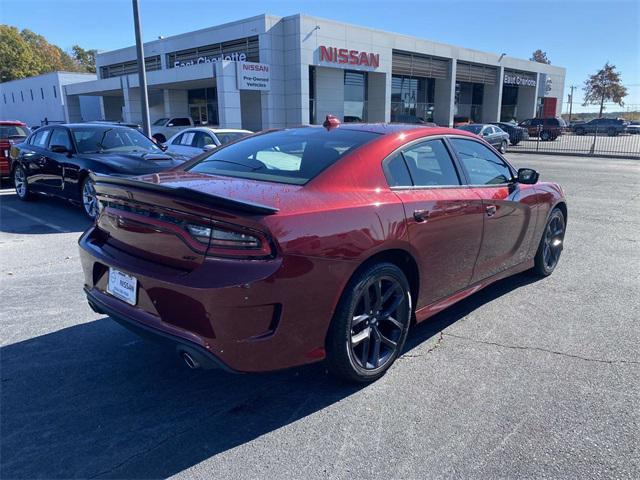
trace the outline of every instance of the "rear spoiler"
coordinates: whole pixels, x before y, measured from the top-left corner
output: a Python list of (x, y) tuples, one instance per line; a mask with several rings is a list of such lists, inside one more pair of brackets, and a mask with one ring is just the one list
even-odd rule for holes
[(252, 214), (271, 215), (277, 213), (279, 209), (251, 202), (206, 193), (195, 190), (182, 187), (171, 187), (129, 178), (90, 173), (90, 177), (94, 181), (96, 185), (105, 184), (120, 187), (124, 187), (170, 195), (177, 198), (193, 201), (212, 207), (220, 207)]

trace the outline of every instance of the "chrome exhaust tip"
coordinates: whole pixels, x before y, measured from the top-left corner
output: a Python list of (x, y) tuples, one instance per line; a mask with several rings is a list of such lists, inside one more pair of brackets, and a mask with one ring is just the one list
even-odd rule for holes
[(191, 369), (199, 369), (200, 365), (198, 361), (193, 358), (188, 352), (182, 350), (181, 355), (183, 360), (187, 366)]

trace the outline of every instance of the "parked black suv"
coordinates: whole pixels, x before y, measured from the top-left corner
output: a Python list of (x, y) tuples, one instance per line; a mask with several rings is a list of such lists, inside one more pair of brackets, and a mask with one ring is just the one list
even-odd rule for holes
[(582, 135), (596, 133), (605, 133), (610, 136), (615, 136), (625, 132), (627, 125), (625, 121), (621, 119), (603, 118), (597, 118), (585, 123), (576, 125), (574, 131), (576, 135)]

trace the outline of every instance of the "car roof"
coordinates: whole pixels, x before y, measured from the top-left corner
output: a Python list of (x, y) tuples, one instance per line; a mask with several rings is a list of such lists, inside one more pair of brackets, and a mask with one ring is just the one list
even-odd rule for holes
[[(390, 123), (343, 123), (336, 127), (331, 129), (340, 130), (360, 131), (380, 134), (382, 136), (399, 133), (411, 133), (419, 136), (421, 134), (425, 136), (438, 135), (460, 135), (461, 131), (457, 129), (446, 127), (434, 127), (426, 125), (416, 124)], [(326, 128), (321, 125), (306, 125), (308, 126), (294, 127), (289, 129), (314, 128)]]

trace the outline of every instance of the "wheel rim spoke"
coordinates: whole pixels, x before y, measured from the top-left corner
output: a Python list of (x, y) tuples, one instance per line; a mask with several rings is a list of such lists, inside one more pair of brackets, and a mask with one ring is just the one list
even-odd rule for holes
[(399, 282), (393, 277), (384, 276), (373, 279), (366, 284), (361, 293), (351, 320), (350, 333), (350, 349), (352, 353), (352, 358), (363, 368), (367, 370), (379, 369), (393, 359), (406, 326), (399, 318), (405, 318), (407, 305), (405, 301), (406, 293)]

